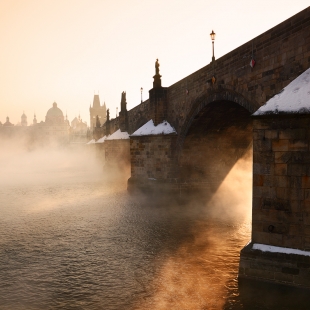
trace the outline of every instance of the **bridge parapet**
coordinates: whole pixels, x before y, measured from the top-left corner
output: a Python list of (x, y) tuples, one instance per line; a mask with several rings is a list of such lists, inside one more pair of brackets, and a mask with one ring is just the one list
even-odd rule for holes
[[(236, 160), (251, 147), (251, 132), (252, 128), (250, 116), (270, 98), (279, 92), (288, 84), (310, 66), (310, 7), (301, 12), (220, 58), (167, 88), (161, 86), (159, 71), (155, 74), (153, 87), (150, 91), (149, 104), (143, 117), (154, 120), (155, 125), (166, 119), (176, 130), (178, 137), (171, 145), (174, 149), (174, 160), (180, 170), (174, 172), (173, 179), (167, 174), (159, 177), (164, 181), (169, 182), (174, 179), (180, 184), (180, 175), (195, 175), (200, 174), (209, 180), (213, 184), (220, 184), (225, 172), (229, 171)], [(150, 154), (144, 159), (144, 165), (154, 160)], [(149, 175), (156, 175), (156, 164), (149, 171)], [(229, 128), (222, 130), (221, 118), (226, 123)], [(217, 181), (211, 176), (222, 170)], [(250, 67), (250, 61), (253, 57), (256, 61), (255, 67)], [(138, 174), (134, 167), (132, 167), (132, 175)], [(206, 180), (200, 177), (202, 183), (207, 184)], [(217, 169), (224, 164), (225, 170)], [(209, 154), (212, 148), (216, 155)], [(216, 82), (212, 81), (212, 76), (216, 76)], [(191, 172), (183, 174), (182, 169)], [(154, 143), (160, 145), (158, 141), (154, 138)], [(132, 112), (128, 111), (129, 120)], [(142, 111), (139, 119), (143, 119)], [(227, 121), (233, 119), (236, 123)], [(135, 148), (135, 142), (131, 145)]]
[[(216, 91), (216, 87), (221, 86), (225, 89), (237, 93), (253, 105), (257, 109), (286, 86), (290, 82), (304, 71), (310, 66), (310, 6), (306, 9), (246, 43), (215, 61), (214, 66), (210, 64), (202, 68), (169, 87), (168, 92), (168, 121), (175, 127), (178, 132), (181, 132), (186, 124), (186, 120), (197, 100), (210, 91)], [(252, 57), (256, 60), (256, 64), (254, 68), (249, 65)], [(214, 74), (216, 78), (216, 82), (213, 86), (211, 79)]]
[[(247, 102), (249, 112), (256, 110), (310, 66), (310, 7), (297, 14), (218, 59), (213, 64), (209, 64), (172, 85), (166, 88), (162, 88), (162, 93), (157, 98), (155, 89), (162, 86), (157, 82), (149, 94), (151, 98), (128, 111), (128, 132), (132, 133), (152, 118), (156, 124), (155, 116), (161, 114), (159, 121), (164, 117), (180, 133), (184, 132), (183, 126), (188, 126), (188, 119), (198, 101), (212, 93), (218, 93), (220, 89), (237, 94)], [(257, 64), (253, 68), (249, 65), (253, 56)], [(216, 78), (216, 83), (212, 84), (211, 78), (214, 74)], [(118, 127), (118, 117), (114, 122), (116, 131)], [(156, 100), (160, 105), (153, 104)], [(164, 100), (158, 100), (159, 97)]]

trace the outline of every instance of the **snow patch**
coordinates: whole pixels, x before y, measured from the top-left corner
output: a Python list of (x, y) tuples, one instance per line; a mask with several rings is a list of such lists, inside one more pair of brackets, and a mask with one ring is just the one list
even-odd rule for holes
[(107, 138), (106, 134), (105, 136), (97, 140), (96, 143), (104, 143), (104, 142)]
[(252, 115), (258, 116), (259, 115), (273, 114), (286, 113), (310, 113), (310, 68), (300, 75), (276, 95), (270, 99), (261, 107)]
[(310, 256), (310, 252), (291, 248), (287, 248), (274, 246), (262, 244), (254, 243), (252, 249), (255, 250), (260, 250), (264, 252), (282, 253), (287, 254), (293, 254), (306, 256)]
[(106, 140), (116, 140), (125, 139), (129, 139), (129, 135), (128, 132), (121, 132), (120, 128), (119, 130), (118, 130), (111, 135), (106, 138)]
[(164, 135), (176, 133), (176, 130), (166, 121), (164, 121), (156, 126), (155, 127), (154, 123), (152, 119), (145, 124), (133, 133), (131, 136), (136, 136), (155, 135), (159, 135), (163, 134)]

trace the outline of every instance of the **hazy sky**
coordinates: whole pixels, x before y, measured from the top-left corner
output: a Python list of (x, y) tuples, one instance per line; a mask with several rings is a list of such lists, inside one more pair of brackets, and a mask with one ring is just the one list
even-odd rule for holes
[(80, 113), (82, 118), (89, 124), (89, 106), (93, 99), (94, 91), (99, 94), (101, 101), (105, 101), (110, 110), (111, 118), (115, 117), (116, 107), (120, 107), (121, 91), (127, 91), (128, 110), (140, 103), (140, 88), (143, 87), (143, 99), (148, 99), (148, 90), (152, 87), (155, 59), (159, 58), (163, 86), (169, 86), (209, 63), (212, 56), (210, 33), (212, 29), (216, 32), (215, 49), (215, 57), (218, 58), (309, 6), (309, 0), (262, 0), (258, 1), (197, 0), (29, 0), (0, 0), (0, 122), (4, 122), (7, 115), (12, 123), (17, 124), (24, 110), (28, 118), (28, 124), (32, 123), (34, 111), (39, 121), (44, 120), (47, 111), (55, 100), (65, 115), (66, 111), (70, 121)]

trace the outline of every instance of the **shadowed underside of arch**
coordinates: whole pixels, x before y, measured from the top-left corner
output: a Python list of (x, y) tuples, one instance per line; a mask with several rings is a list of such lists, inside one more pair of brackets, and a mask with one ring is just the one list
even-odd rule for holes
[(213, 94), (206, 96), (197, 102), (192, 111), (187, 123), (183, 129), (179, 138), (179, 147), (181, 146), (179, 154), (179, 174), (181, 182), (200, 184), (200, 188), (207, 188), (213, 190), (217, 189), (236, 162), (248, 152), (251, 152), (252, 138), (252, 125), (251, 114), (256, 110), (255, 106), (251, 105), (242, 97), (235, 94), (224, 92)]
[(204, 94), (198, 98), (197, 98), (182, 127), (178, 139), (178, 146), (181, 151), (183, 143), (188, 131), (192, 124), (197, 118), (197, 114), (198, 115), (211, 103), (215, 102), (228, 101), (233, 102), (239, 105), (252, 114), (260, 107), (258, 103), (250, 101), (240, 94), (232, 90), (226, 89), (220, 86), (216, 87), (218, 88), (210, 89)]

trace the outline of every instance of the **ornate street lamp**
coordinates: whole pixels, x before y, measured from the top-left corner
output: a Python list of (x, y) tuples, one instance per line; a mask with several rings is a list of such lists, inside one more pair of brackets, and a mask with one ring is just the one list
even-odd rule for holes
[(212, 42), (212, 62), (216, 61), (215, 60), (214, 53), (214, 42), (216, 34), (215, 34), (213, 30), (212, 31), (210, 34)]
[(143, 88), (142, 87), (140, 88), (141, 94), (141, 104), (143, 102), (142, 97)]

